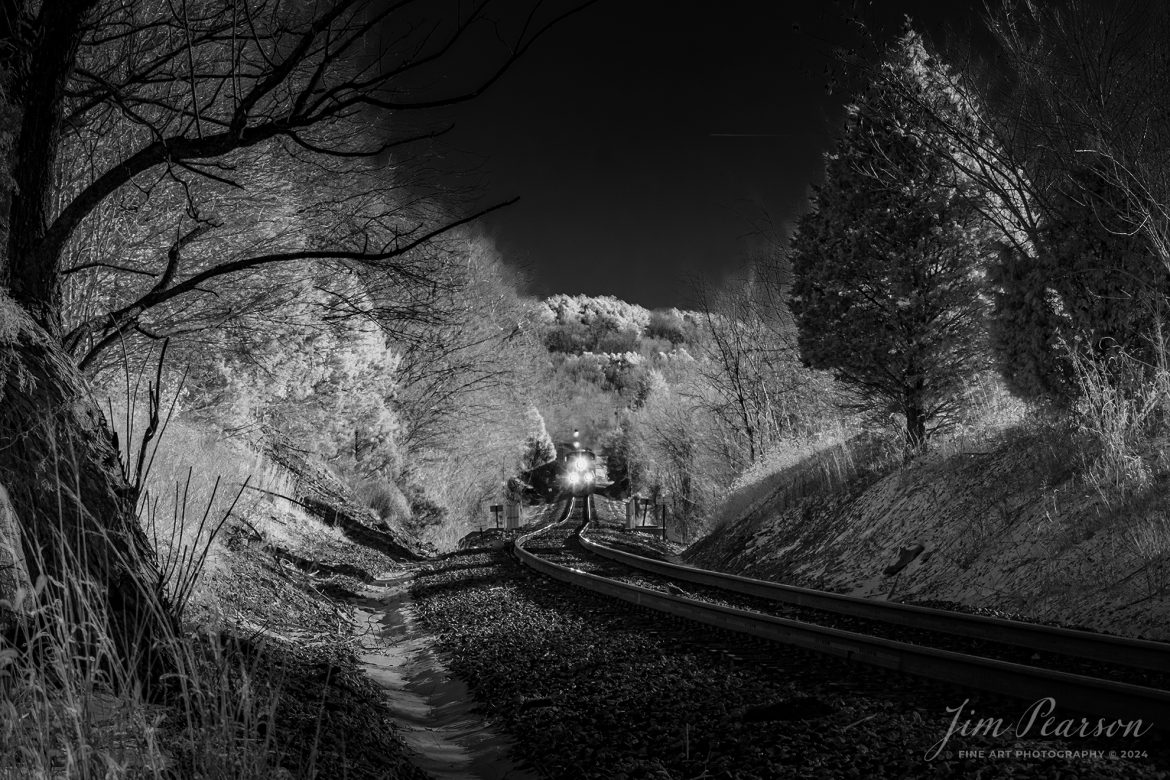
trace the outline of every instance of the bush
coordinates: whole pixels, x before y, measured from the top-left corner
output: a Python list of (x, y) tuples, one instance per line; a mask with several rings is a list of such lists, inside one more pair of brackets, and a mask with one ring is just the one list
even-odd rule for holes
[(595, 341), (594, 336), (585, 326), (578, 323), (570, 323), (563, 325), (553, 325), (546, 331), (544, 341), (545, 346), (550, 352), (577, 355), (587, 351), (591, 351)]
[(404, 526), (412, 522), (414, 518), (411, 503), (394, 482), (383, 478), (371, 478), (358, 483), (354, 491), (360, 500), (376, 512), (381, 520), (395, 526)]
[(608, 354), (618, 354), (636, 352), (641, 344), (638, 333), (631, 331), (615, 331), (598, 335), (593, 351)]
[(1154, 367), (1143, 364), (1122, 350), (1102, 359), (1093, 359), (1070, 347), (1066, 353), (1079, 390), (1075, 410), (1077, 425), (1093, 442), (1096, 452), (1087, 466), (1085, 477), (1088, 483), (1102, 490), (1109, 489), (1123, 494), (1144, 487), (1151, 481), (1154, 471), (1165, 464), (1152, 465), (1151, 460), (1163, 457), (1155, 441), (1164, 434), (1170, 400), (1170, 372), (1164, 364)]
[(645, 337), (661, 339), (670, 342), (673, 346), (687, 341), (687, 337), (682, 320), (669, 312), (659, 311), (652, 311), (645, 332)]

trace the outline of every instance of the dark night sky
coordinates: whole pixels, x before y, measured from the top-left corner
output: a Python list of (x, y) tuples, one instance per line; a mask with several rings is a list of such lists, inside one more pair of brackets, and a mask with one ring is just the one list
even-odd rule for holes
[(526, 269), (535, 295), (563, 292), (613, 295), (651, 307), (689, 304), (689, 279), (699, 274), (714, 279), (743, 262), (753, 226), (765, 214), (781, 229), (806, 208), (807, 189), (821, 175), (821, 155), (837, 132), (846, 93), (828, 94), (826, 69), (833, 46), (856, 46), (859, 39), (848, 17), (859, 13), (883, 40), (898, 32), (906, 13), (929, 38), (963, 37), (977, 18), (966, 4), (905, 0), (871, 3), (791, 3), (762, 0), (725, 0), (717, 4), (671, 0), (604, 0), (551, 31), (488, 94), (458, 109), (456, 130), (442, 141), (449, 163), (479, 162), (478, 181), (484, 182), (483, 203), (519, 194), (521, 201), (481, 222), (509, 262)]

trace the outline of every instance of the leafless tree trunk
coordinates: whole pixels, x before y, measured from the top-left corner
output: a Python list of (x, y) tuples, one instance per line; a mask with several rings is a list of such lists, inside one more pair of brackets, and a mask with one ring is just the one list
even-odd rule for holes
[(724, 424), (746, 450), (746, 464), (755, 461), (769, 450), (784, 432), (794, 427), (790, 406), (804, 402), (800, 397), (808, 378), (799, 365), (793, 324), (785, 301), (784, 274), (780, 263), (773, 259), (751, 265), (745, 278), (733, 281), (726, 289), (715, 290), (702, 283), (695, 284), (695, 293), (704, 322), (702, 360), (696, 366), (708, 391), (705, 399), (695, 399)]
[(5, 366), (0, 383), (0, 483), (7, 487), (16, 517), (23, 528), (24, 556), (33, 582), (45, 575), (48, 591), (72, 616), (91, 615), (96, 625), (76, 625), (76, 631), (96, 630), (112, 639), (119, 658), (138, 674), (139, 681), (150, 687), (169, 667), (166, 640), (175, 635), (176, 626), (163, 597), (153, 552), (134, 514), (136, 497), (124, 476), (104, 418), (88, 395), (86, 383), (69, 358), (46, 331), (27, 321), (25, 327), (7, 335), (0, 349)]
[(12, 63), (19, 74), (12, 93), (23, 116), (14, 145), (13, 183), (16, 189), (7, 219), (8, 240), (2, 279), (17, 307), (0, 301), (0, 367), (0, 482), (7, 487), (16, 516), (22, 525), (25, 557), (34, 580), (45, 574), (50, 590), (67, 603), (88, 589), (107, 605), (104, 615), (119, 655), (148, 687), (167, 671), (166, 638), (173, 635), (173, 620), (163, 600), (152, 551), (136, 520), (135, 495), (124, 480), (105, 420), (88, 395), (85, 382), (57, 342), (60, 322), (56, 257), (43, 246), (48, 224), (48, 210), (65, 93), (85, 18), (95, 4), (92, 0), (64, 0), (42, 5), (33, 30), (9, 30), (17, 35), (2, 43), (19, 50), (35, 42), (27, 56)]

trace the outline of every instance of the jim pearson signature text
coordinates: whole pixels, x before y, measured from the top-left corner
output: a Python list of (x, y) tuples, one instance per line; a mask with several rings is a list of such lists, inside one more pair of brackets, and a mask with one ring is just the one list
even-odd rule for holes
[(1002, 718), (989, 717), (975, 719), (973, 709), (968, 710), (968, 699), (958, 706), (944, 710), (953, 717), (944, 736), (929, 749), (925, 756), (926, 760), (932, 760), (940, 755), (953, 735), (996, 737), (1007, 735), (1022, 739), (1028, 735), (1061, 738), (1113, 736), (1130, 737), (1141, 737), (1153, 727), (1154, 723), (1145, 723), (1140, 719), (1107, 721), (1103, 719), (1092, 721), (1085, 718), (1056, 719), (1051, 716), (1056, 706), (1055, 698), (1047, 697), (1038, 700), (1026, 708), (1021, 717), (1014, 721), (1007, 722)]

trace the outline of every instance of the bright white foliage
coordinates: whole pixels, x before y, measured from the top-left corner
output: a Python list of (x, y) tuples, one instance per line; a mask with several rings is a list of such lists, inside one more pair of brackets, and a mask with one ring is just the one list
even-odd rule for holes
[(327, 462), (354, 471), (360, 476), (375, 474), (394, 475), (399, 467), (395, 438), (400, 425), (391, 405), (400, 355), (388, 346), (380, 329), (369, 321), (353, 318), (323, 323), (313, 310), (324, 302), (323, 293), (306, 290), (287, 319), (289, 327), (273, 331), (246, 355), (221, 356), (215, 368), (219, 381), (215, 407), (227, 427), (239, 430), (258, 428), (285, 438), (294, 446), (318, 454)]
[(616, 331), (630, 331), (641, 334), (650, 322), (650, 312), (644, 307), (621, 300), (612, 296), (594, 296), (557, 294), (546, 299), (540, 307), (544, 310), (540, 318), (547, 322), (561, 324), (578, 323), (591, 327), (598, 327)]

